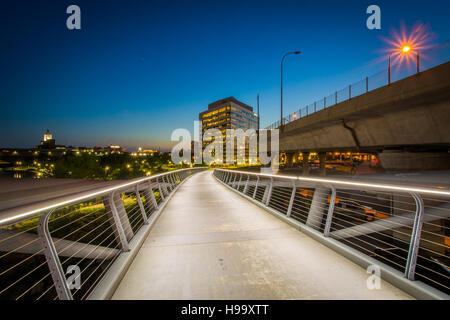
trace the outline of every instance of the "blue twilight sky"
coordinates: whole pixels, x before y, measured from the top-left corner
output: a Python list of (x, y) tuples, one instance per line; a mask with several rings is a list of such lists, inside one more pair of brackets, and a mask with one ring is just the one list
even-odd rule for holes
[[(381, 0), (337, 1), (231, 1), (212, 0), (208, 1), (70, 0), (39, 1), (1, 0), (0, 5), (0, 147), (30, 147), (37, 144), (45, 130), (49, 127), (59, 144), (86, 146), (118, 144), (134, 149), (138, 146), (167, 148), (173, 144), (169, 138), (174, 128), (193, 129), (193, 122), (209, 103), (228, 96), (233, 96), (252, 106), (256, 106), (256, 94), (260, 92), (261, 122), (263, 127), (279, 118), (280, 60), (285, 51), (301, 49), (302, 55), (287, 57), (285, 64), (284, 108), (286, 114), (387, 67), (386, 54), (381, 51), (389, 46), (379, 37), (390, 37), (392, 30), (399, 30), (402, 22), (408, 28), (421, 21), (434, 35), (434, 43), (450, 39), (450, 1)], [(381, 6), (382, 30), (367, 30), (366, 25), (366, 8), (373, 3)], [(67, 30), (66, 25), (66, 7), (76, 3), (81, 9), (81, 30)]]

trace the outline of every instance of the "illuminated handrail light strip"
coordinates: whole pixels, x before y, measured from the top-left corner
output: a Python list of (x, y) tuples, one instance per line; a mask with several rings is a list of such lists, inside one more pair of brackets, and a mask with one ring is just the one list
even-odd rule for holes
[(195, 168), (190, 168), (175, 170), (167, 172), (154, 175), (130, 182), (129, 182), (109, 188), (105, 189), (85, 195), (51, 205), (43, 207), (22, 213), (13, 216), (8, 218), (0, 219), (0, 225), (6, 224), (11, 221), (21, 220), (22, 219), (40, 212), (48, 210), (67, 205), (72, 203), (81, 201), (82, 200), (89, 199), (102, 194), (121, 189), (144, 182), (169, 174), (176, 172), (180, 172), (190, 170), (204, 169), (207, 167), (193, 167)]
[(284, 179), (306, 181), (311, 182), (316, 182), (330, 184), (336, 184), (363, 187), (391, 190), (408, 192), (419, 193), (433, 194), (446, 196), (450, 196), (450, 191), (445, 191), (437, 190), (429, 188), (420, 188), (406, 187), (397, 185), (385, 184), (358, 182), (339, 180), (328, 179), (318, 178), (309, 178), (303, 177), (267, 174), (239, 171), (231, 170), (217, 169), (215, 170), (236, 173), (240, 173), (248, 175), (260, 176), (264, 177)]

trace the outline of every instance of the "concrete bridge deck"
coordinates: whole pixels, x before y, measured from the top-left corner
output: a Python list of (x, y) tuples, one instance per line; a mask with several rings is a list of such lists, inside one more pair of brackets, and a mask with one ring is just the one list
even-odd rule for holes
[(410, 295), (382, 280), (380, 290), (369, 290), (365, 284), (369, 275), (364, 269), (273, 216), (261, 208), (249, 202), (215, 180), (210, 170), (193, 176), (183, 184), (168, 203), (114, 294), (112, 299), (412, 299)]

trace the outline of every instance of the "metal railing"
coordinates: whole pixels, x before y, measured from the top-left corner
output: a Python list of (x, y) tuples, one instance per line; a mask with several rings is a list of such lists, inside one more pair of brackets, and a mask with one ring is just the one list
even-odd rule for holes
[[(379, 88), (389, 85), (388, 69), (387, 68), (375, 74), (350, 85), (308, 105), (294, 112), (283, 118), (283, 125), (287, 124), (291, 122), (308, 116), (312, 114), (364, 94)], [(420, 54), (427, 59), (421, 63), (420, 71), (424, 71), (450, 60), (450, 41), (446, 41), (425, 50)], [(400, 69), (393, 66), (391, 74), (392, 78), (391, 84), (414, 74), (413, 68), (404, 68)], [(275, 129), (280, 127), (281, 121), (279, 120), (266, 127), (266, 129)]]
[(150, 176), (112, 187), (102, 189), (81, 197), (77, 197), (49, 206), (7, 217), (0, 215), (0, 300), (32, 299), (37, 300), (68, 299), (85, 299), (89, 297), (123, 252), (129, 252), (134, 244), (134, 240), (155, 218), (171, 193), (189, 176), (206, 168), (188, 168)]
[(322, 237), (332, 238), (338, 241), (403, 273), (406, 278), (412, 281), (418, 280), (448, 295), (450, 292), (450, 191), (444, 189), (420, 188), (309, 177), (294, 177), (215, 169), (214, 176), (221, 181), (244, 195), (277, 212), (287, 219), (313, 229), (320, 233)]

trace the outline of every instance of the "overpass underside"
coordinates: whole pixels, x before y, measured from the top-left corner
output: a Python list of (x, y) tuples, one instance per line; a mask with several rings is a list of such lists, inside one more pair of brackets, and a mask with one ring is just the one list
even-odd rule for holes
[(169, 201), (115, 292), (112, 299), (413, 299), (409, 295), (382, 279), (380, 290), (369, 290), (367, 284), (368, 274), (366, 270), (277, 218), (258, 206), (248, 201), (217, 181), (210, 172), (204, 172), (193, 176), (182, 185)]

